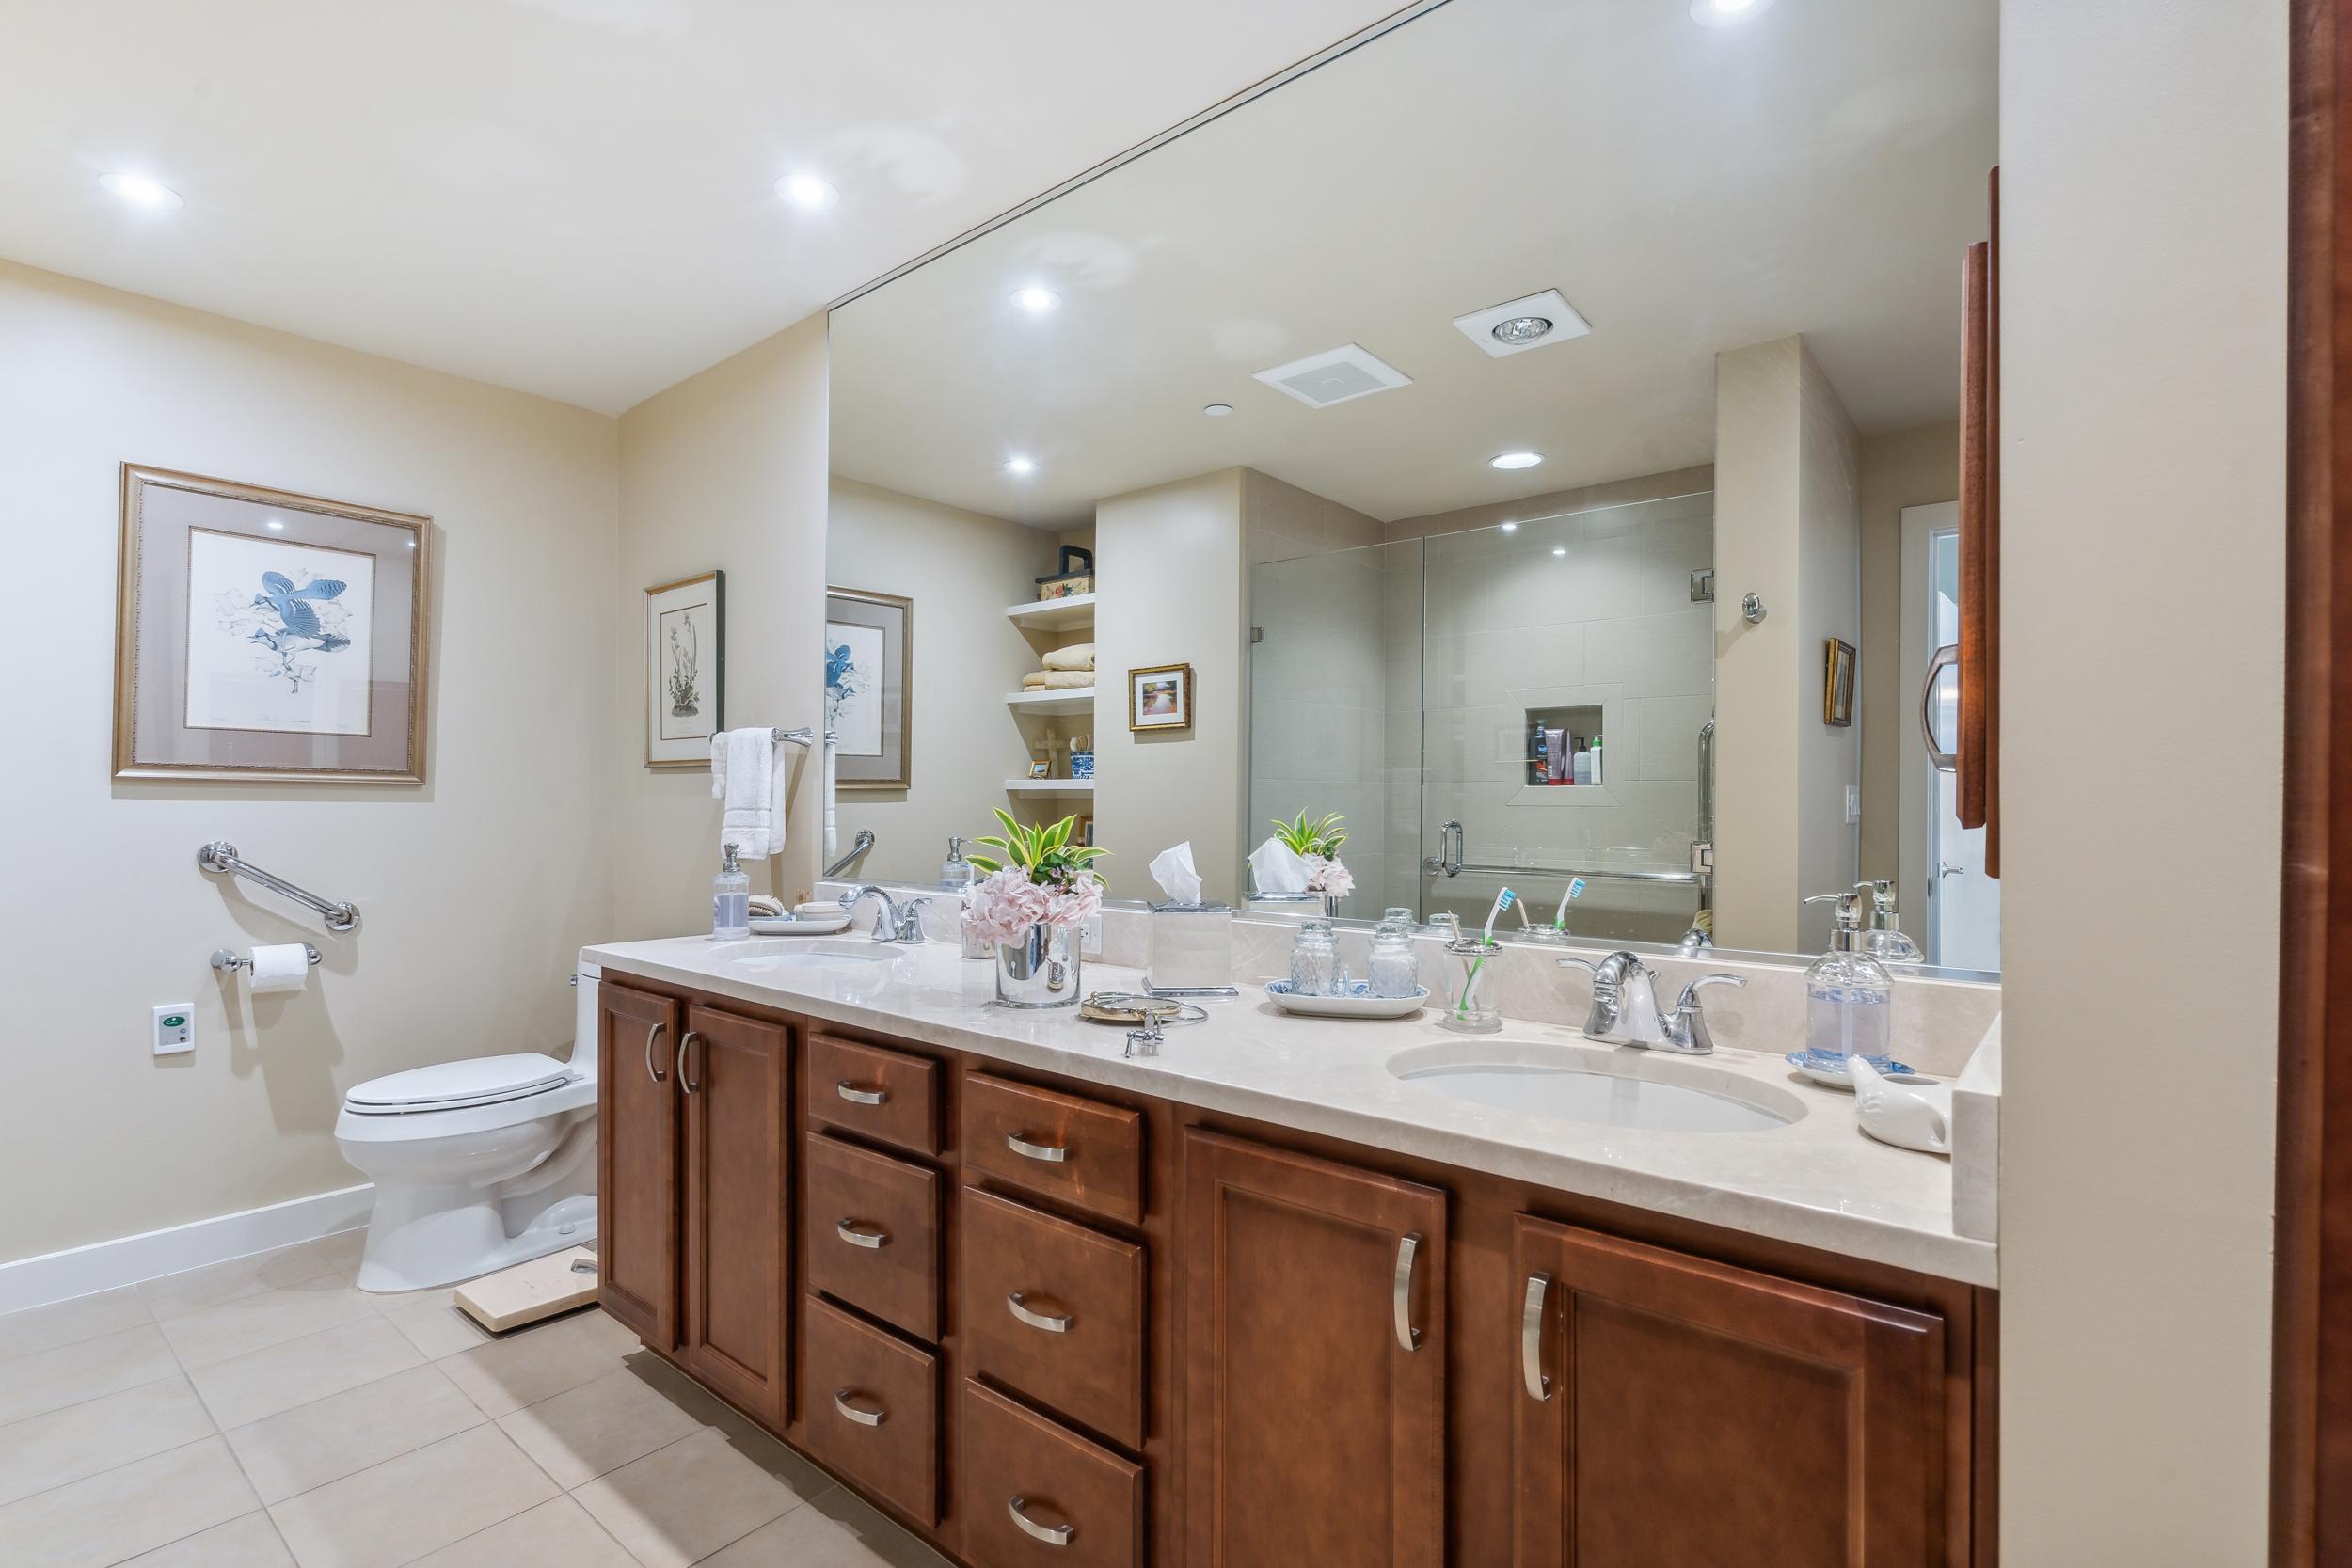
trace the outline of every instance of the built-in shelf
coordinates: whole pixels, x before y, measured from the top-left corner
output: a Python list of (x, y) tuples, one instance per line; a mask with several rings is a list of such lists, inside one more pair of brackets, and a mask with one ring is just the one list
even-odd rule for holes
[(1007, 703), (1015, 712), (1042, 715), (1091, 714), (1094, 705), (1095, 688), (1032, 690), (1006, 696)]
[(1092, 626), (1096, 594), (1087, 594), (1057, 599), (1042, 600), (1009, 607), (1005, 613), (1014, 624), (1025, 629), (1054, 631)]
[(1008, 793), (1017, 795), (1052, 796), (1090, 796), (1094, 789), (1094, 780), (1056, 779), (1039, 780), (1007, 780), (1005, 786)]

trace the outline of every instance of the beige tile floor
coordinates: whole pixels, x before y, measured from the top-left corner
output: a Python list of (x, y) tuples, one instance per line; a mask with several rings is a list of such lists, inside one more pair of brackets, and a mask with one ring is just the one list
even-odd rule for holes
[(384, 1298), (355, 1290), (359, 1232), (347, 1233), (0, 1318), (0, 1564), (17, 1568), (946, 1568), (943, 1560), (644, 1350), (629, 1332), (594, 1308), (492, 1339), (454, 1308), (447, 1290)]

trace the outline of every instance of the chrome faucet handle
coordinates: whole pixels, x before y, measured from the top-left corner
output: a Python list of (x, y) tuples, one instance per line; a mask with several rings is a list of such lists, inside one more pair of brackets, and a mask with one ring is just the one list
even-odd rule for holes
[[(1593, 975), (1592, 1003), (1581, 1033), (1588, 1039), (1610, 1044), (1645, 1044), (1639, 1022), (1629, 1025), (1627, 986), (1641, 981), (1645, 994), (1650, 973), (1634, 954), (1620, 950), (1597, 961), (1565, 956), (1557, 960), (1560, 967), (1573, 966), (1587, 970)], [(1654, 995), (1647, 998), (1655, 1014)], [(1644, 998), (1631, 999), (1636, 1008)]]
[(922, 911), (930, 906), (934, 900), (926, 896), (916, 896), (899, 906), (892, 940), (904, 944), (922, 944), (928, 941), (924, 928)]
[(1701, 989), (1712, 985), (1727, 985), (1740, 989), (1748, 983), (1744, 976), (1720, 973), (1698, 976), (1682, 988), (1667, 1035), (1667, 1047), (1679, 1053), (1697, 1054), (1712, 1053), (1714, 1045), (1704, 1009), (1697, 995)]

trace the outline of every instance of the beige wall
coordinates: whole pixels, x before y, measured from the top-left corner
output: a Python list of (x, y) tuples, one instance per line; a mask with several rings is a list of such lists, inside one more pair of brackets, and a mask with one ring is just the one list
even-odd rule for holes
[[(1231, 468), (1103, 500), (1096, 515), (1098, 667), (1105, 681), (1118, 683), (1098, 707), (1097, 842), (1112, 852), (1101, 867), (1117, 897), (1155, 896), (1147, 865), (1160, 849), (1190, 838), (1208, 898), (1231, 901), (1238, 895), (1247, 715), (1241, 694), (1245, 626), (1242, 618), (1244, 469)], [(1186, 730), (1132, 733), (1128, 730), (1126, 671), (1180, 662), (1193, 665), (1197, 686), (1194, 724)]]
[[(1858, 649), (1861, 639), (1861, 539), (1858, 502), (1859, 436), (1838, 395), (1809, 352), (1803, 352), (1800, 368), (1800, 457), (1798, 508), (1799, 633), (1794, 709), (1787, 718), (1797, 737), (1798, 898), (1847, 891), (1857, 881), (1858, 824), (1847, 819), (1847, 794), (1862, 782), (1858, 705), (1855, 723), (1832, 727), (1824, 719), (1826, 647), (1832, 638)], [(1790, 951), (1817, 953), (1827, 947), (1833, 919), (1828, 907), (1797, 905), (1797, 938)], [(1731, 945), (1757, 945), (1736, 925), (1724, 940)]]
[[(608, 937), (618, 941), (708, 928), (710, 879), (718, 867), (717, 811), (707, 768), (654, 771), (644, 765), (643, 589), (717, 567), (727, 573), (726, 723), (822, 728), (821, 661), (828, 460), (825, 320), (807, 319), (630, 409), (619, 419), (619, 568), (605, 588), (619, 658), (605, 689), (622, 721), (607, 733), (619, 784), (610, 839), (616, 899)], [(751, 867), (754, 890), (804, 897), (819, 863), (821, 761), (814, 752), (797, 758), (785, 854)]]
[[(833, 481), (826, 545), (829, 583), (911, 597), (914, 739), (911, 786), (895, 791), (845, 791), (839, 795), (838, 833), (844, 851), (861, 826), (875, 831), (877, 845), (857, 869), (863, 877), (925, 882), (936, 879), (950, 834), (972, 837), (999, 832), (991, 810), (1008, 805), (1001, 781), (1024, 775), (1031, 746), (1093, 729), (1087, 719), (1018, 719), (1003, 701), (1040, 662), (1040, 651), (1003, 612), (1035, 594), (1035, 578), (1054, 569), (1057, 540), (1040, 531), (850, 480)], [(1092, 635), (1082, 630), (1041, 639), (1040, 646), (1085, 641)]]
[(1905, 691), (1901, 666), (1902, 570), (1902, 509), (1949, 501), (1957, 499), (1959, 428), (1954, 421), (1863, 437), (1860, 459), (1861, 593), (1860, 691), (1857, 719), (1860, 730), (1863, 808), (1859, 850), (1860, 877), (1898, 879), (1899, 898), (1913, 931), (1922, 930), (1928, 890), (1908, 884), (1903, 876), (1899, 826), (1901, 748), (1917, 744), (1915, 715), (1917, 691)]
[[(2011, 2), (2003, 6), (2003, 953), (2007, 1079), (2002, 1128), (2002, 1560), (2006, 1568), (2073, 1568), (2094, 1563), (2243, 1565), (2265, 1560), (2282, 673), (2287, 6), (2233, 0)], [(2212, 767), (2134, 766), (2133, 739), (2181, 733), (2185, 721)]]
[[(359, 1182), (331, 1136), (342, 1094), (361, 1080), (453, 1056), (565, 1047), (571, 1033), (570, 953), (611, 931), (609, 739), (616, 655), (612, 623), (598, 613), (615, 573), (614, 424), (591, 413), (0, 262), (0, 470), (8, 474), (7, 540), (26, 588), (0, 630), (10, 683), (5, 796), (11, 846), (0, 943), (20, 967), (10, 1019), (8, 1112), (0, 1144), (0, 1261), (251, 1208)], [(428, 783), (420, 787), (110, 782), (118, 466), (129, 459), (433, 516)], [(270, 870), (361, 907), (363, 926), (345, 938), (250, 883), (227, 886), (195, 868), (197, 847), (223, 836)], [(206, 966), (214, 947), (306, 940), (327, 956), (302, 994), (252, 1000)], [(158, 1062), (149, 1049), (151, 1005), (194, 1002), (197, 1051)]]

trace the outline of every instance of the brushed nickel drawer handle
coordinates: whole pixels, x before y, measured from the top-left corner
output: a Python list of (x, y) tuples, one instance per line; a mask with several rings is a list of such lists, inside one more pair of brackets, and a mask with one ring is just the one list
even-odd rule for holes
[(843, 1101), (862, 1105), (878, 1106), (886, 1102), (888, 1096), (887, 1089), (863, 1089), (854, 1087), (850, 1080), (843, 1080), (836, 1083), (836, 1095)]
[(1030, 1519), (1025, 1513), (1026, 1497), (1017, 1495), (1009, 1499), (1009, 1512), (1014, 1523), (1028, 1536), (1052, 1546), (1060, 1547), (1067, 1546), (1074, 1534), (1074, 1525), (1069, 1524), (1054, 1527), (1043, 1526)]
[(1068, 1333), (1073, 1322), (1073, 1315), (1041, 1313), (1025, 1306), (1024, 1292), (1012, 1291), (1007, 1297), (1009, 1308), (1013, 1316), (1023, 1323), (1048, 1333), (1061, 1334)]
[(1552, 1279), (1547, 1274), (1534, 1274), (1527, 1278), (1522, 1317), (1520, 1341), (1523, 1384), (1530, 1397), (1540, 1402), (1547, 1402), (1551, 1398), (1551, 1380), (1543, 1370), (1543, 1338), (1546, 1298)]
[(1400, 1238), (1392, 1285), (1392, 1315), (1395, 1337), (1401, 1347), (1408, 1352), (1417, 1351), (1422, 1333), (1411, 1323), (1411, 1296), (1417, 1252), (1422, 1240), (1417, 1232)]
[(1017, 1154), (1035, 1161), (1056, 1164), (1065, 1163), (1069, 1155), (1069, 1148), (1064, 1145), (1043, 1144), (1027, 1141), (1018, 1134), (1008, 1133), (1006, 1140), (1008, 1147)]
[(834, 1390), (833, 1401), (835, 1409), (844, 1418), (857, 1424), (870, 1428), (882, 1425), (887, 1416), (886, 1409), (865, 1410), (850, 1403), (853, 1391), (847, 1387)]
[(888, 1231), (878, 1227), (865, 1227), (852, 1218), (844, 1218), (836, 1221), (835, 1228), (837, 1236), (849, 1244), (866, 1249), (880, 1249), (890, 1240)]
[(667, 1027), (666, 1022), (657, 1021), (648, 1028), (644, 1044), (644, 1065), (650, 1079), (658, 1085), (667, 1082), (664, 1072), (654, 1064), (654, 1046), (659, 1037)]
[(704, 1037), (697, 1031), (690, 1029), (681, 1036), (678, 1043), (674, 1069), (674, 1073), (681, 1088), (690, 1095), (699, 1092), (699, 1087), (687, 1074), (687, 1061), (689, 1050), (695, 1041)]

